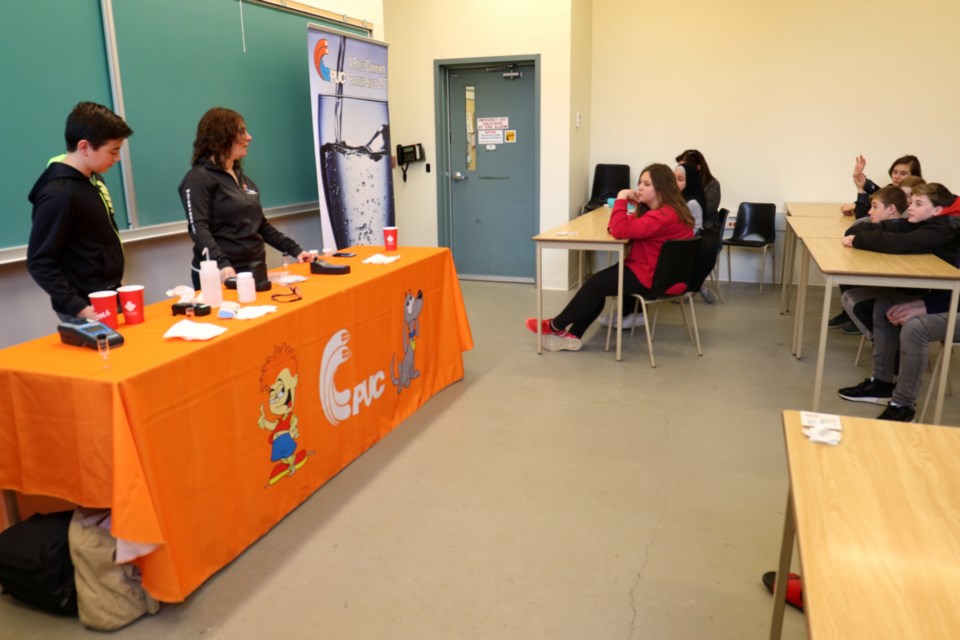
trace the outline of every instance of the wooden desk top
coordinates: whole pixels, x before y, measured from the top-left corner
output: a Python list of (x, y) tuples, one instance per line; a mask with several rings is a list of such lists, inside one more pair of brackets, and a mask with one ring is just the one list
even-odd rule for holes
[(843, 417), (843, 438), (837, 446), (813, 444), (802, 434), (798, 411), (785, 411), (782, 416), (804, 582), (804, 595), (809, 636), (818, 640), (862, 638), (960, 638), (960, 607), (956, 606), (956, 586), (960, 581), (960, 469), (955, 462), (960, 456), (960, 429)]
[(606, 244), (617, 243), (627, 244), (630, 240), (613, 238), (608, 232), (607, 228), (612, 210), (605, 206), (591, 211), (563, 224), (536, 235), (532, 239), (537, 242), (582, 242), (589, 243), (593, 242)]
[(802, 217), (786, 216), (786, 222), (794, 231), (797, 236), (802, 239), (811, 238), (842, 238), (845, 232), (853, 223), (853, 219), (849, 217)]
[(896, 254), (889, 254), (844, 247), (839, 238), (808, 238), (803, 241), (808, 250), (822, 272), (826, 274), (839, 275), (857, 275), (917, 278), (943, 280), (953, 280), (960, 279), (960, 270), (931, 254), (910, 255)]
[(848, 220), (852, 223), (854, 219), (853, 216), (843, 216), (840, 210), (841, 203), (786, 203), (787, 216), (806, 217), (833, 217), (844, 218)]

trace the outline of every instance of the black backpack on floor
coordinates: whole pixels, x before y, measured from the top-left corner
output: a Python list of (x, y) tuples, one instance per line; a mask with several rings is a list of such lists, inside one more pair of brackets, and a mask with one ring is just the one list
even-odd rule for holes
[(69, 550), (68, 533), (72, 511), (47, 514), (37, 514), (15, 525), (0, 533), (0, 585), (4, 591), (22, 601), (51, 613), (74, 616), (78, 614), (74, 572)]

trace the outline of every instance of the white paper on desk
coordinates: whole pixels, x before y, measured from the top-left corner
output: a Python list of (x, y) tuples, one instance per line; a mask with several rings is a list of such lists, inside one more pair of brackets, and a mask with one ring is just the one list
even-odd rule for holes
[(285, 276), (281, 277), (276, 280), (279, 283), (285, 285), (295, 284), (307, 281), (309, 279), (305, 276), (292, 274)]
[(806, 411), (800, 411), (801, 426), (822, 430), (827, 429), (837, 431), (842, 431), (842, 424), (839, 415), (821, 413)]
[(401, 255), (391, 256), (385, 256), (382, 254), (377, 253), (361, 261), (365, 264), (389, 264), (394, 262), (400, 259)]
[(245, 306), (235, 313), (234, 319), (245, 320), (254, 319), (276, 311), (277, 307), (274, 305), (261, 305), (259, 306)]
[(832, 445), (838, 445), (842, 438), (841, 432), (832, 430), (826, 430), (816, 431), (816, 430), (809, 434), (809, 438), (810, 442)]
[(165, 339), (178, 338), (190, 341), (197, 340), (209, 340), (225, 332), (226, 328), (211, 324), (203, 324), (184, 319), (171, 326), (163, 336)]

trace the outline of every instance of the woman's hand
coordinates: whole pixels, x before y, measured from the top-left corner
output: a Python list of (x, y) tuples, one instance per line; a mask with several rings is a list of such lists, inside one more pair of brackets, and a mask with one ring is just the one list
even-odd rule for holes
[(225, 282), (226, 279), (232, 277), (236, 277), (237, 274), (235, 270), (232, 266), (228, 266), (220, 269), (220, 275), (221, 283)]
[(629, 189), (623, 189), (617, 194), (617, 199), (625, 199), (629, 201), (634, 203), (638, 202), (637, 194), (636, 194), (635, 190)]
[(843, 204), (840, 208), (842, 214), (848, 216), (854, 215), (855, 209), (855, 204)]
[(850, 235), (843, 237), (842, 242), (843, 246), (848, 247), (853, 247), (853, 241), (855, 236), (851, 235)]
[(311, 262), (315, 257), (307, 251), (301, 251), (297, 256), (297, 262)]

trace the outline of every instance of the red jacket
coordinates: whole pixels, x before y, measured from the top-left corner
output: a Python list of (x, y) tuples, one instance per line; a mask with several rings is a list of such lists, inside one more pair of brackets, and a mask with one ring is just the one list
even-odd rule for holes
[(627, 214), (627, 200), (618, 198), (614, 205), (608, 228), (612, 236), (619, 239), (628, 239), (635, 240), (631, 245), (624, 264), (635, 274), (644, 287), (651, 288), (653, 284), (653, 276), (662, 245), (667, 241), (689, 239), (694, 235), (692, 227), (682, 222), (674, 209), (668, 205), (664, 205), (657, 209), (653, 209), (638, 217)]

